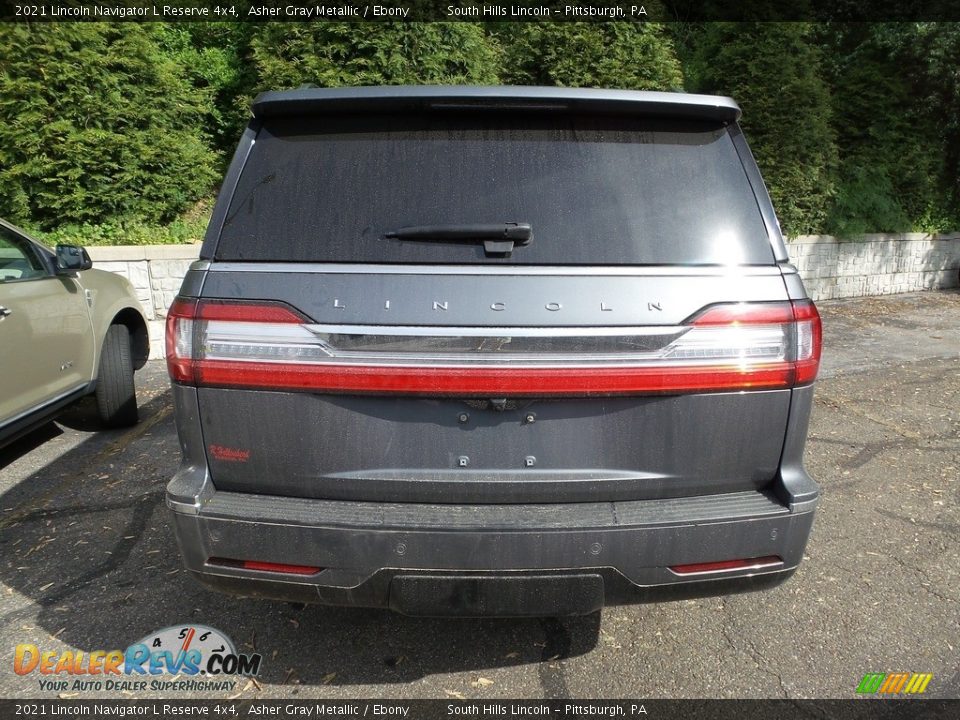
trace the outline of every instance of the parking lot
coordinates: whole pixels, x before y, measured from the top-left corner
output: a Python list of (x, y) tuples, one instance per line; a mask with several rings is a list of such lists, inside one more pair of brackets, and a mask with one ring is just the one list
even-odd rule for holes
[[(36, 673), (21, 678), (11, 670), (15, 645), (32, 642), (43, 649), (92, 651), (123, 648), (154, 630), (185, 622), (208, 624), (232, 636), (240, 651), (264, 654), (259, 682), (240, 681), (231, 695), (246, 697), (508, 698), (545, 697), (850, 697), (865, 672), (932, 672), (927, 696), (960, 697), (960, 336), (960, 292), (942, 292), (820, 303), (825, 329), (824, 359), (807, 449), (807, 468), (822, 485), (822, 499), (804, 564), (789, 583), (764, 593), (608, 609), (600, 615), (571, 619), (511, 620), (437, 620), (408, 618), (382, 611), (340, 609), (233, 598), (207, 592), (183, 573), (162, 495), (180, 456), (164, 366), (154, 361), (137, 375), (143, 421), (130, 431), (96, 432), (90, 405), (84, 405), (0, 452), (0, 650), (0, 697), (57, 697), (39, 690)], [(116, 697), (116, 693), (65, 694), (69, 697)]]

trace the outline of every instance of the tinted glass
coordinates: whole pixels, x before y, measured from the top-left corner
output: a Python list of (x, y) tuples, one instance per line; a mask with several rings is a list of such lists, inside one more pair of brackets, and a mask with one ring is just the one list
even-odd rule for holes
[(25, 239), (4, 227), (0, 226), (0, 282), (22, 280), (45, 277), (47, 272), (41, 261)]
[[(664, 119), (575, 117), (570, 115), (432, 114), (421, 116), (272, 118), (260, 131), (233, 198), (217, 250), (217, 259), (387, 263), (639, 264), (769, 264), (775, 262), (759, 209), (727, 128), (714, 124)], [(486, 257), (482, 243), (428, 242), (383, 238), (388, 231), (407, 226), (530, 222), (535, 237), (531, 245), (515, 249), (511, 258)]]

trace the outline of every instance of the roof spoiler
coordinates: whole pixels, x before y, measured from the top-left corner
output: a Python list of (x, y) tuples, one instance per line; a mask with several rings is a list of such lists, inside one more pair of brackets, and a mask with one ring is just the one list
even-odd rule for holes
[(729, 97), (668, 92), (601, 89), (544, 87), (463, 86), (386, 86), (382, 87), (319, 88), (304, 87), (294, 90), (263, 92), (253, 101), (252, 110), (255, 117), (262, 118), (286, 115), (349, 113), (392, 113), (400, 111), (466, 110), (470, 111), (505, 110), (603, 113), (705, 119), (728, 123), (734, 122), (742, 115), (739, 106)]

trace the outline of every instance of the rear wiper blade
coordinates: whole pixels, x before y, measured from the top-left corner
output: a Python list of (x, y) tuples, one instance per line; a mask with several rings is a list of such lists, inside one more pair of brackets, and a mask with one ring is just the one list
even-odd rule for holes
[(532, 226), (528, 223), (504, 222), (506, 223), (474, 224), (457, 224), (403, 227), (385, 233), (385, 237), (391, 239), (448, 242), (474, 242), (483, 241), (486, 254), (510, 255), (515, 246), (527, 246), (533, 241)]

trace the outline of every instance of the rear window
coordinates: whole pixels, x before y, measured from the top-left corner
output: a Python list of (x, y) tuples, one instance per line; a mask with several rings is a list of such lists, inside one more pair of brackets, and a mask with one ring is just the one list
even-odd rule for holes
[[(482, 112), (469, 115), (432, 113), (421, 116), (320, 116), (268, 119), (261, 128), (230, 205), (216, 252), (217, 259), (296, 262), (578, 265), (667, 264), (770, 264), (775, 261), (761, 214), (728, 130), (715, 123), (657, 119), (534, 114), (525, 116)], [(389, 231), (408, 226), (505, 223), (531, 223), (534, 239), (530, 245), (516, 248), (510, 258), (486, 256), (482, 243), (445, 242), (385, 239)]]

